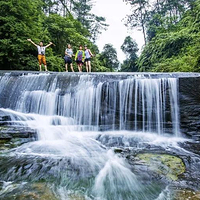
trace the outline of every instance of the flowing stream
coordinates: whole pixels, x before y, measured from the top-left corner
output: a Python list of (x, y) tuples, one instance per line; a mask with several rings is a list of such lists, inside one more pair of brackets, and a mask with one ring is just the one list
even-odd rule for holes
[[(4, 152), (0, 155), (4, 165), (0, 167), (0, 179), (4, 184), (0, 193), (0, 197), (6, 198), (15, 190), (24, 184), (43, 181), (45, 182), (58, 199), (84, 199), (107, 200), (151, 200), (170, 199), (168, 191), (167, 184), (150, 181), (145, 181), (135, 173), (125, 159), (114, 152), (115, 147), (130, 148), (134, 149), (144, 148), (144, 144), (154, 144), (164, 148), (178, 148), (177, 142), (182, 140), (179, 125), (178, 78), (170, 77), (146, 77), (142, 75), (131, 75), (115, 78), (103, 75), (70, 75), (66, 76), (61, 74), (31, 74), (15, 76), (5, 72), (4, 76), (0, 76), (0, 111), (10, 118), (10, 126), (21, 127), (29, 127), (37, 132), (37, 140), (26, 143), (16, 148)], [(11, 188), (11, 183), (16, 183)]]

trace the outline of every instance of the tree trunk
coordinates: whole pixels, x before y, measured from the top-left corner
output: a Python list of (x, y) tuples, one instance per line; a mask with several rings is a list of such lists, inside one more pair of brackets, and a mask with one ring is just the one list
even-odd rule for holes
[(143, 35), (145, 44), (146, 46), (146, 35), (144, 23), (142, 21), (142, 27)]

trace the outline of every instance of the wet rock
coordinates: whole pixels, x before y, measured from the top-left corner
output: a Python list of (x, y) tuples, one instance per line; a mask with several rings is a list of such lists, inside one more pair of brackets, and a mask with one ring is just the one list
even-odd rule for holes
[(87, 199), (83, 196), (76, 194), (70, 194), (68, 197), (69, 200), (85, 200)]
[(200, 137), (200, 130), (199, 132), (200, 124), (200, 77), (192, 77), (194, 78), (182, 77), (184, 78), (179, 78), (179, 97), (180, 107), (179, 105), (180, 111), (180, 124), (182, 132), (186, 135), (193, 138), (193, 135), (199, 135)]
[(4, 150), (12, 148), (14, 148), (28, 142), (34, 141), (37, 139), (37, 135), (36, 131), (27, 127), (6, 126), (0, 126), (0, 150)]
[(4, 183), (1, 189), (0, 194), (0, 199), (13, 200), (54, 200), (58, 200), (48, 186), (44, 183), (35, 183), (31, 184), (25, 183), (18, 183), (6, 182), (8, 183)]
[[(5, 115), (5, 113), (1, 111), (0, 112), (0, 126), (10, 125), (11, 117), (9, 115)], [(0, 129), (1, 131), (1, 126)]]
[(173, 156), (173, 152), (169, 152), (169, 154), (164, 150), (154, 147), (153, 149), (147, 150), (137, 150), (139, 151), (130, 150), (122, 151), (121, 156), (126, 158), (128, 163), (130, 164), (132, 171), (136, 174), (143, 180), (149, 181), (158, 180), (166, 182), (178, 181), (182, 174), (186, 172), (186, 167), (183, 161), (180, 157), (175, 154)]
[(11, 117), (8, 115), (7, 115), (2, 111), (0, 111), (0, 122), (11, 121)]
[(140, 159), (140, 160), (144, 162), (143, 164), (147, 166), (151, 171), (154, 171), (158, 173), (159, 174), (165, 175), (168, 178), (174, 181), (177, 180), (179, 175), (185, 172), (185, 166), (182, 160), (178, 157), (170, 155), (164, 154), (155, 154), (148, 153), (144, 154), (138, 154), (136, 157)]
[(36, 138), (36, 130), (34, 130), (28, 127), (12, 126), (2, 126), (4, 127), (0, 127), (0, 139), (7, 138)]
[(116, 148), (114, 150), (115, 153), (122, 153), (124, 151), (122, 150), (124, 149)]
[(177, 190), (175, 191), (174, 200), (200, 200), (200, 191), (194, 191), (186, 189), (184, 190)]
[(200, 156), (200, 150), (199, 152), (200, 148), (200, 143), (198, 142), (186, 141), (188, 142), (180, 143), (180, 146), (186, 150), (187, 150), (196, 154)]

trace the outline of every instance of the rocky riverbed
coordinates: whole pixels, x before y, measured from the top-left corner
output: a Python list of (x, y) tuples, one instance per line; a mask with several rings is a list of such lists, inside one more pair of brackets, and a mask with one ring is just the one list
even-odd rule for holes
[(200, 137), (199, 126), (200, 112), (199, 101), (200, 91), (200, 74), (99, 74), (88, 74), (49, 73), (13, 72), (9, 73), (1, 72), (0, 79), (2, 86), (0, 90), (0, 182), (0, 199), (16, 200), (35, 199), (94, 200), (184, 200), (188, 199), (196, 200), (200, 199)]
[(32, 141), (36, 140), (37, 138), (36, 130), (34, 130), (30, 128), (25, 126), (21, 126), (21, 124), (15, 124), (11, 123), (11, 121), (10, 116), (4, 115), (6, 114), (0, 111), (0, 150), (4, 150), (16, 147), (22, 144)]
[[(189, 199), (196, 200), (200, 199), (200, 157), (199, 153), (200, 145), (198, 140), (185, 139), (177, 143), (178, 145), (176, 148), (172, 146), (164, 146), (157, 144), (152, 144), (148, 142), (143, 142), (134, 137), (125, 138), (125, 136), (116, 136), (110, 135), (105, 132), (101, 132), (96, 138), (104, 147), (102, 148), (113, 149), (116, 155), (125, 159), (131, 171), (139, 177), (139, 182), (151, 185), (153, 182), (154, 188), (157, 182), (162, 187), (168, 186), (164, 191), (163, 195), (168, 195), (169, 199), (178, 200)], [(52, 187), (45, 182), (25, 183), (24, 184), (12, 181), (8, 183), (1, 182), (1, 186), (0, 199), (4, 197), (9, 200), (13, 199), (50, 199), (55, 200), (57, 199), (56, 195), (52, 192)], [(7, 151), (29, 142), (37, 140), (37, 131), (26, 127), (22, 127), (18, 125), (10, 125), (9, 117), (1, 115), (0, 138), (0, 148), (1, 152)], [(22, 166), (26, 169), (31, 163), (32, 158), (26, 158), (23, 160), (17, 158), (12, 160), (15, 162), (23, 162)], [(68, 199), (79, 200), (87, 199), (84, 195), (72, 193), (68, 195)], [(8, 165), (12, 163), (3, 156), (0, 158), (2, 164)], [(11, 192), (5, 193), (5, 189)], [(45, 158), (42, 160), (38, 162), (44, 162)], [(56, 164), (52, 162), (52, 166)], [(40, 170), (38, 167), (38, 173)], [(168, 189), (171, 192), (167, 192)]]

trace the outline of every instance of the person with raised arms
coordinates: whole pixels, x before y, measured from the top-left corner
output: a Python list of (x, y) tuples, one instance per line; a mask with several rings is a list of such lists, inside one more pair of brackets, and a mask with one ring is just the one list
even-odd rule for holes
[(48, 45), (44, 46), (43, 47), (43, 43), (44, 42), (40, 41), (39, 45), (35, 44), (31, 39), (26, 39), (33, 44), (33, 45), (37, 47), (38, 53), (38, 58), (40, 71), (42, 71), (42, 64), (44, 65), (45, 69), (45, 71), (47, 71), (47, 67), (45, 53), (46, 48), (47, 48), (53, 44), (51, 41)]

